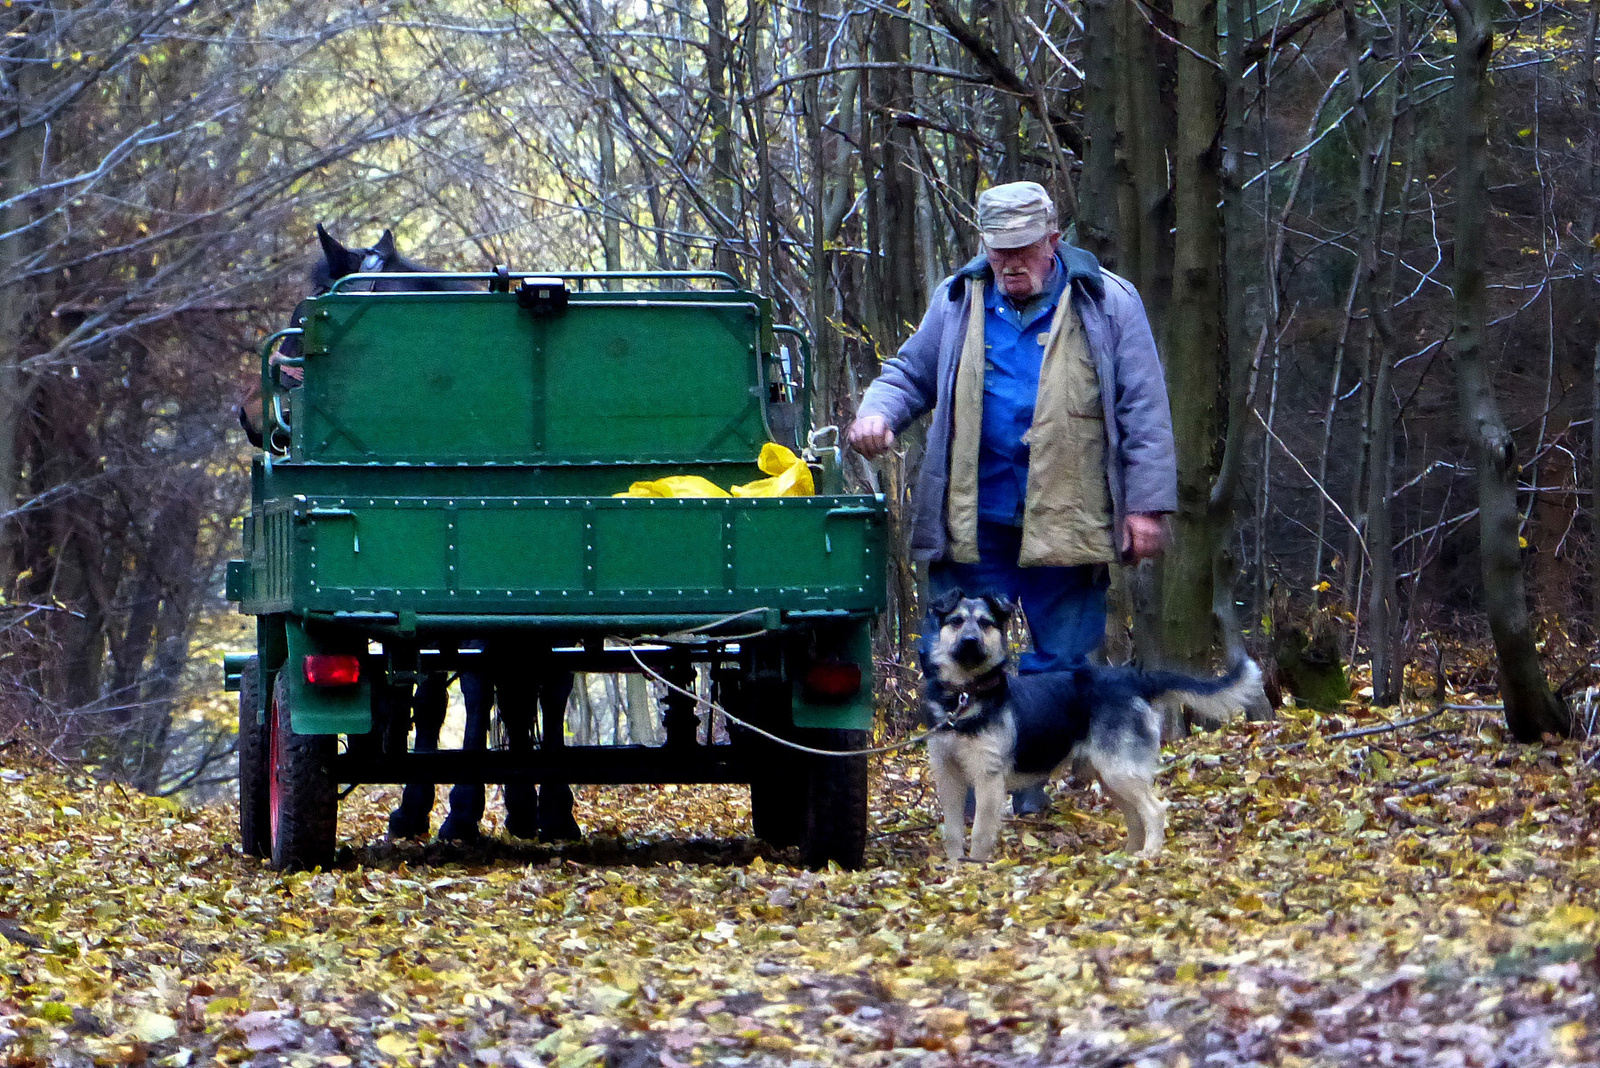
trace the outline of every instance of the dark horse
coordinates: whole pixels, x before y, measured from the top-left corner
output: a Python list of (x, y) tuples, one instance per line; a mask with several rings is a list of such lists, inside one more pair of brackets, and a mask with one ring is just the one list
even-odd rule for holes
[[(573, 682), (571, 673), (539, 667), (541, 651), (493, 644), (476, 644), (486, 668), (459, 672), (466, 717), (463, 749), (485, 750), (496, 699), (512, 750), (527, 751), (533, 746), (533, 728), (539, 709), (543, 709), (545, 729), (560, 731)], [(459, 280), (405, 276), (432, 273), (432, 269), (400, 255), (387, 228), (371, 248), (348, 248), (317, 225), (322, 257), (311, 272), (312, 297), (328, 293), (337, 280), (351, 274), (393, 274), (394, 278), (362, 279), (342, 288), (340, 292), (464, 291), (477, 287)], [(541, 791), (532, 782), (506, 784), (507, 831), (518, 838), (576, 839), (582, 834), (572, 815), (573, 795), (566, 784), (546, 784)], [(431, 672), (418, 683), (411, 703), (416, 752), (436, 752), (448, 705), (448, 674)], [(449, 812), (439, 832), (440, 839), (470, 841), (479, 837), (485, 792), (483, 784), (455, 784), (450, 793)], [(388, 817), (391, 838), (427, 836), (435, 790), (434, 783), (409, 783), (404, 786), (401, 803)], [(285, 338), (273, 362), (303, 354), (298, 335)], [(278, 364), (277, 373), (291, 389), (302, 380), (299, 366)], [(260, 448), (264, 441), (240, 408), (240, 418), (252, 443)], [(301, 326), (309, 309), (305, 300), (293, 312), (291, 326)]]

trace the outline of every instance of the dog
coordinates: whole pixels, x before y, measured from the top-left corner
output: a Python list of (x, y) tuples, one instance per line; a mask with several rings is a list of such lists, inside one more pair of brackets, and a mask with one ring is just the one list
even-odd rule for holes
[(1078, 760), (1088, 763), (1126, 820), (1128, 852), (1147, 857), (1159, 855), (1165, 836), (1165, 806), (1152, 789), (1159, 758), (1162, 711), (1181, 704), (1203, 721), (1217, 724), (1239, 713), (1261, 692), (1260, 667), (1247, 657), (1220, 678), (1203, 679), (1179, 673), (1091, 665), (1022, 676), (1008, 675), (1007, 626), (1016, 606), (992, 595), (969, 597), (957, 589), (931, 606), (937, 630), (924, 656), (924, 710), (929, 728), (928, 750), (943, 815), (943, 842), (951, 863), (962, 861), (965, 845), (965, 801), (969, 787), (976, 796), (970, 859), (986, 863), (993, 856), (1007, 792), (1048, 781), (1059, 767)]

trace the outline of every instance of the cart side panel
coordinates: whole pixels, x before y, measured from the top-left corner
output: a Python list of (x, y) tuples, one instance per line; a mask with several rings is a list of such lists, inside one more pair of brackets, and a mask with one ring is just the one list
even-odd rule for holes
[(697, 590), (709, 593), (730, 588), (723, 507), (602, 507), (592, 511), (596, 591), (649, 595), (652, 590)]
[(452, 587), (452, 513), (441, 507), (428, 507), (421, 499), (392, 499), (380, 507), (319, 507), (313, 504), (302, 513), (308, 533), (309, 567), (314, 573), (312, 581), (324, 588), (372, 589), (447, 590)]
[(477, 462), (536, 452), (533, 319), (489, 294), (428, 294), (354, 294), (317, 298), (307, 320), (305, 384), (293, 395), (293, 454), (298, 460), (372, 462), (420, 459)]
[(545, 454), (572, 459), (612, 459), (645, 456), (696, 460), (752, 458), (767, 439), (761, 420), (758, 359), (759, 311), (754, 303), (685, 302), (679, 307), (591, 308), (575, 301), (564, 315), (540, 320), (544, 334), (540, 339)]
[(259, 503), (245, 518), (246, 535), (244, 541), (249, 567), (248, 580), (243, 583), (241, 610), (256, 615), (285, 612), (292, 608), (292, 506), (290, 501), (273, 500)]
[(587, 520), (584, 511), (545, 504), (525, 504), (513, 497), (507, 507), (471, 507), (455, 513), (458, 532), (458, 587), (464, 589), (488, 589), (511, 592), (537, 589), (572, 592), (583, 590), (586, 564), (582, 550)]
[(749, 294), (703, 294), (697, 299), (626, 302), (598, 294), (578, 294), (564, 313), (539, 317), (517, 307), (515, 296), (484, 293), (335, 294), (315, 300), (307, 322), (305, 384), (292, 396), (293, 454), (297, 461), (369, 463), (511, 463), (541, 460), (588, 462), (648, 458), (683, 462), (751, 459), (765, 440), (758, 360), (763, 306)]
[(885, 528), (882, 502), (862, 497), (743, 499), (559, 498), (339, 498), (297, 497), (293, 514), (296, 533), (288, 548), (303, 552), (296, 566), (295, 612), (388, 611), (482, 614), (638, 614), (731, 612), (749, 609), (876, 611), (882, 607)]
[(745, 509), (736, 513), (731, 531), (735, 585), (743, 587), (771, 589), (819, 587), (863, 593), (875, 568), (874, 553), (882, 553), (881, 526), (874, 521), (877, 513), (857, 505), (795, 508), (786, 503), (791, 499), (778, 499), (784, 502), (776, 507)]

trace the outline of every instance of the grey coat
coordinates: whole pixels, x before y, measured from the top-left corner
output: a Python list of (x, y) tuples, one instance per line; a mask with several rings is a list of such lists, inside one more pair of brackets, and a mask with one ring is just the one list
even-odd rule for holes
[[(1177, 506), (1175, 448), (1164, 374), (1141, 299), (1131, 283), (1100, 267), (1091, 253), (1063, 244), (1059, 252), (1074, 310), (1080, 315), (1097, 370), (1107, 433), (1107, 477), (1116, 524), (1129, 513), (1167, 513)], [(897, 435), (924, 412), (934, 412), (915, 494), (911, 547), (916, 560), (943, 560), (947, 550), (946, 500), (953, 418), (951, 400), (970, 308), (969, 278), (982, 276), (992, 281), (986, 260), (981, 256), (939, 285), (921, 324), (865, 392), (857, 416), (883, 416)]]

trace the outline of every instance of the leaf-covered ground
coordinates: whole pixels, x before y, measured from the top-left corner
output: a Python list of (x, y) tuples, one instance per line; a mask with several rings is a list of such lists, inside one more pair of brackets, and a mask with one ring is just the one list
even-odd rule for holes
[(951, 870), (939, 862), (931, 790), (915, 757), (886, 764), (875, 774), (875, 837), (866, 871), (807, 873), (748, 839), (746, 791), (736, 788), (591, 788), (579, 792), (587, 843), (552, 849), (501, 839), (474, 850), (381, 841), (393, 789), (358, 791), (341, 808), (341, 837), (355, 848), (333, 872), (280, 877), (237, 852), (231, 805), (188, 811), (6, 750), (0, 787), (0, 1063), (622, 1065), (1281, 1065), (1348, 1064), (1528, 1065), (1600, 1063), (1596, 952), (1600, 786), (1589, 747), (1514, 747), (1482, 713), (1450, 713), (1399, 731), (1332, 741), (1327, 736), (1380, 722), (1293, 712), (1276, 724), (1236, 726), (1173, 746), (1161, 779), (1173, 825), (1167, 854), (1151, 863), (1120, 853), (1121, 820), (1091, 791), (1060, 785), (1052, 815), (1008, 823), (1000, 862)]

